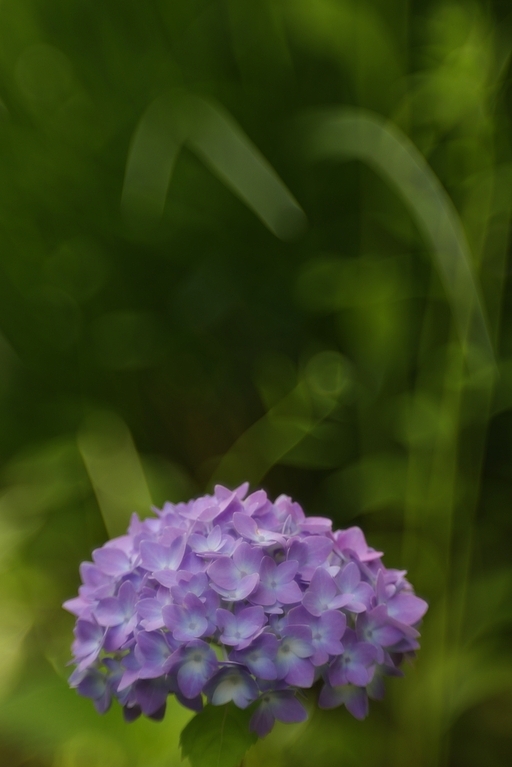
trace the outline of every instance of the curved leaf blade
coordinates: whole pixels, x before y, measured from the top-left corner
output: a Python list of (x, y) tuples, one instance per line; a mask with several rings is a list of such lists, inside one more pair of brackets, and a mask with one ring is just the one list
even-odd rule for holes
[(283, 397), (241, 435), (224, 455), (210, 480), (211, 486), (218, 483), (235, 484), (248, 480), (254, 486), (259, 484), (273, 466), (277, 464), (309, 435), (331, 414), (350, 386), (351, 376), (349, 366), (344, 358), (336, 352), (320, 352), (309, 360), (302, 378), (293, 390)]
[(122, 210), (129, 216), (135, 215), (157, 220), (162, 214), (176, 159), (184, 144), (202, 160), (218, 178), (256, 214), (267, 228), (280, 239), (287, 240), (299, 235), (307, 223), (303, 210), (276, 172), (231, 116), (223, 109), (211, 101), (174, 90), (154, 100), (144, 113), (134, 133), (127, 160), (121, 203)]
[(133, 135), (127, 159), (121, 201), (121, 209), (127, 217), (135, 216), (139, 218), (156, 220), (162, 215), (173, 170), (183, 142), (176, 128), (176, 116), (170, 100), (167, 96), (158, 98), (150, 104), (140, 120)]
[(189, 102), (191, 130), (188, 144), (212, 170), (260, 219), (278, 238), (285, 240), (293, 238), (305, 228), (307, 218), (297, 202), (271, 166), (228, 113), (211, 102), (191, 96)]
[(77, 444), (91, 482), (109, 536), (113, 537), (124, 534), (131, 514), (134, 510), (145, 516), (153, 503), (140, 458), (128, 427), (118, 416), (110, 412), (97, 412), (89, 415), (86, 419), (77, 436)]
[(308, 149), (313, 158), (359, 159), (369, 164), (394, 187), (410, 210), (424, 236), (432, 249), (437, 267), (446, 289), (461, 341), (473, 367), (490, 366), (496, 369), (496, 361), (483, 307), (472, 266), (470, 250), (463, 226), (451, 199), (422, 155), (410, 140), (397, 126), (378, 115), (364, 109), (344, 108), (320, 112), (309, 121)]

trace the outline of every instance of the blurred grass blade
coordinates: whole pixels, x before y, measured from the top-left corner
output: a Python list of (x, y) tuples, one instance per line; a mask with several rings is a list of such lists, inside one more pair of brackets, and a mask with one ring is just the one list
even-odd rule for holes
[(139, 457), (129, 431), (123, 421), (112, 413), (100, 413), (87, 419), (78, 436), (78, 446), (95, 492), (108, 534), (112, 537), (124, 534), (133, 510), (146, 515), (152, 504), (151, 498)]
[(223, 457), (209, 484), (220, 482), (235, 484), (245, 481), (257, 486), (271, 468), (279, 462), (333, 412), (350, 385), (350, 371), (346, 359), (335, 351), (323, 351), (313, 356), (306, 366), (303, 377), (294, 389), (280, 400), (242, 434)]
[(173, 92), (155, 100), (143, 115), (135, 132), (127, 160), (121, 205), (125, 214), (157, 219), (162, 213), (175, 162), (183, 143), (201, 159), (223, 183), (231, 189), (260, 219), (270, 231), (283, 240), (295, 237), (305, 228), (306, 217), (296, 200), (267, 161), (234, 120), (223, 109), (204, 99)]
[(309, 121), (308, 149), (315, 159), (337, 158), (346, 160), (355, 158), (365, 161), (394, 186), (410, 210), (431, 247), (453, 311), (459, 334), (470, 364), (474, 367), (490, 365), (495, 369), (496, 363), (486, 319), (473, 272), (469, 247), (462, 224), (452, 201), (422, 155), (404, 133), (392, 123), (373, 113), (363, 109), (343, 108), (319, 113)]
[(176, 130), (176, 120), (168, 97), (160, 97), (150, 105), (139, 122), (133, 137), (128, 155), (121, 201), (121, 208), (127, 217), (134, 215), (138, 218), (158, 219), (162, 215), (172, 173), (182, 143)]
[(190, 146), (210, 167), (213, 171), (261, 220), (277, 237), (286, 240), (292, 238), (301, 232), (306, 222), (305, 215), (295, 199), (269, 164), (232, 118), (223, 110), (203, 99), (191, 97), (189, 101), (191, 131), (189, 138)]
[(264, 478), (268, 471), (307, 436), (322, 419), (316, 419), (304, 417), (280, 416), (275, 407), (245, 431), (223, 457), (210, 482), (211, 486), (220, 482), (229, 485), (248, 481), (255, 486)]

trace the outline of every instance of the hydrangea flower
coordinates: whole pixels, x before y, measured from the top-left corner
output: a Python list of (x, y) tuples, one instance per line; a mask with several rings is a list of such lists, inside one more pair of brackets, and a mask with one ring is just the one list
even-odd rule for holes
[(250, 728), (263, 738), (277, 721), (302, 722), (308, 714), (296, 694), (319, 683), (319, 706), (327, 708), (343, 705), (358, 719), (368, 713), (368, 698), (382, 698), (384, 675), (400, 675), (399, 666), (404, 656), (413, 654), (419, 645), (417, 627), (427, 608), (427, 603), (415, 595), (403, 571), (388, 569), (382, 564), (382, 553), (369, 547), (360, 528), (332, 531), (332, 521), (319, 517), (306, 517), (301, 507), (284, 494), (272, 503), (262, 489), (248, 495), (247, 482), (233, 491), (218, 485), (212, 494), (179, 504), (166, 503), (154, 516), (142, 521), (134, 513), (127, 534), (109, 541), (92, 554), (93, 563), (82, 563), (79, 595), (63, 604), (77, 619), (72, 649), (76, 666), (69, 683), (81, 694), (92, 699), (99, 713), (105, 713), (114, 697), (122, 704), (127, 722), (142, 714), (155, 719), (163, 718), (167, 697), (174, 694), (183, 705), (200, 712), (204, 699), (215, 706), (231, 702), (243, 709), (255, 703)]

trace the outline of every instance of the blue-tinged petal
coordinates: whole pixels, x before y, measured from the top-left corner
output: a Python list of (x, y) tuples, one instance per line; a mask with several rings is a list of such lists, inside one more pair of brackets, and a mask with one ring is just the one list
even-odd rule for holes
[(230, 654), (230, 659), (246, 665), (250, 672), (258, 679), (273, 680), (277, 679), (277, 673), (274, 661), (277, 653), (279, 642), (273, 634), (263, 634), (254, 640), (249, 647), (247, 647), (240, 651), (235, 651)]
[(357, 619), (357, 634), (359, 639), (369, 642), (377, 646), (386, 647), (394, 645), (404, 638), (404, 634), (408, 627), (403, 627), (405, 631), (400, 628), (393, 619), (389, 618), (385, 605), (380, 605), (371, 611), (359, 615)]
[(361, 562), (370, 562), (383, 556), (383, 552), (376, 551), (368, 547), (365, 537), (362, 531), (359, 527), (354, 526), (345, 530), (340, 530), (334, 533), (337, 548), (342, 553), (347, 550), (355, 553)]
[(152, 632), (140, 631), (137, 635), (135, 651), (135, 655), (138, 661), (146, 667), (153, 669), (161, 673), (165, 673), (164, 668), (167, 661), (173, 652), (168, 642), (167, 636), (158, 631)]
[(259, 581), (259, 575), (256, 573), (241, 578), (232, 589), (226, 589), (221, 587), (214, 583), (212, 584), (212, 588), (223, 597), (225, 601), (239, 601), (249, 597), (258, 585)]
[(276, 719), (285, 723), (297, 723), (307, 720), (307, 713), (305, 709), (302, 705), (296, 698), (293, 692), (285, 691), (266, 692), (262, 697), (258, 706), (250, 721), (250, 729), (255, 732), (261, 737), (265, 737), (272, 729)]
[(322, 568), (317, 568), (313, 575), (309, 586), (303, 597), (303, 606), (313, 615), (318, 616), (330, 608), (330, 605), (337, 593), (337, 587), (332, 577)]
[(236, 616), (237, 624), (237, 628), (242, 638), (254, 637), (259, 630), (263, 627), (265, 620), (265, 616), (262, 607), (258, 606), (244, 608)]
[(284, 605), (296, 604), (301, 602), (303, 598), (303, 593), (297, 583), (293, 580), (289, 582), (276, 587), (275, 592), (276, 597), (279, 602)]
[(94, 609), (94, 615), (99, 625), (106, 627), (116, 626), (124, 622), (125, 618), (125, 611), (119, 599), (114, 597), (107, 597), (107, 598), (100, 600), (98, 604)]
[(275, 723), (275, 717), (270, 709), (268, 705), (260, 705), (252, 715), (249, 726), (251, 731), (256, 732), (261, 739), (270, 733)]
[(97, 658), (102, 648), (105, 636), (105, 629), (95, 624), (82, 620), (78, 620), (75, 629), (75, 640), (72, 645), (72, 650), (75, 657), (79, 662), (77, 668), (78, 671), (82, 671), (90, 666)]
[(137, 611), (141, 619), (141, 624), (144, 629), (148, 631), (152, 631), (161, 628), (165, 625), (163, 620), (162, 609), (166, 605), (156, 598), (148, 598), (140, 600), (137, 604)]
[(209, 680), (204, 691), (210, 701), (214, 705), (222, 705), (231, 701), (240, 708), (244, 709), (258, 697), (259, 691), (255, 682), (247, 672), (239, 668), (234, 667), (232, 668), (224, 668), (217, 672), (214, 677)]
[(103, 573), (113, 576), (117, 576), (122, 575), (131, 571), (132, 567), (129, 557), (122, 551), (113, 547), (103, 548), (93, 551), (93, 560)]
[(208, 575), (215, 585), (219, 586), (223, 589), (228, 590), (236, 589), (240, 579), (240, 571), (230, 557), (221, 557), (217, 559), (209, 566), (207, 571)]
[(361, 573), (358, 566), (355, 562), (349, 562), (341, 571), (335, 579), (340, 591), (344, 593), (352, 593), (355, 588), (357, 587), (361, 579)]
[(364, 719), (368, 714), (369, 708), (368, 701), (368, 697), (365, 690), (360, 687), (349, 686), (344, 692), (344, 703), (348, 711), (356, 718), (360, 720)]
[(158, 678), (156, 679), (144, 679), (138, 680), (135, 684), (135, 693), (137, 702), (144, 714), (150, 716), (161, 709), (165, 703), (169, 693), (168, 684), (164, 678)]
[(260, 571), (260, 566), (264, 555), (261, 549), (253, 546), (246, 542), (241, 542), (236, 548), (233, 554), (233, 562), (239, 570), (242, 575), (252, 574)]
[(219, 629), (226, 635), (231, 636), (236, 630), (237, 624), (237, 620), (234, 614), (228, 610), (219, 607), (216, 611), (216, 618)]
[(251, 517), (243, 513), (235, 513), (233, 516), (233, 525), (237, 533), (244, 538), (253, 541), (257, 540), (258, 534), (259, 532), (256, 521)]
[(204, 685), (208, 680), (210, 675), (202, 662), (197, 662), (193, 660), (188, 660), (178, 669), (177, 676), (178, 683), (181, 691), (186, 698), (194, 698), (202, 692)]
[(169, 546), (165, 546), (158, 543), (147, 541), (143, 541), (140, 546), (141, 558), (141, 567), (150, 571), (158, 571), (167, 569), (176, 571), (181, 563), (185, 552), (186, 543), (184, 536), (179, 536), (173, 540)]
[(278, 585), (283, 585), (288, 583), (293, 580), (298, 570), (298, 561), (289, 559), (283, 562), (278, 565), (275, 572), (275, 580)]
[(338, 707), (344, 703), (344, 699), (342, 691), (343, 687), (340, 686), (334, 687), (327, 683), (325, 683), (320, 692), (318, 702), (319, 707), (323, 709), (330, 709)]
[(213, 675), (218, 667), (218, 662), (212, 649), (205, 643), (200, 640), (197, 640), (188, 644), (182, 654), (182, 661), (177, 672), (177, 680), (180, 690), (186, 698), (193, 698), (200, 694), (205, 684)]
[(105, 675), (94, 669), (91, 669), (86, 672), (77, 686), (77, 690), (82, 696), (94, 699), (102, 697), (107, 689), (107, 680)]
[(298, 701), (293, 692), (282, 691), (278, 691), (273, 693), (269, 693), (270, 697), (270, 707), (275, 718), (284, 723), (299, 723), (307, 720), (307, 712), (303, 705)]
[(236, 531), (244, 538), (251, 541), (258, 546), (265, 546), (271, 543), (279, 543), (284, 544), (286, 540), (283, 535), (273, 531), (266, 530), (257, 526), (256, 522), (253, 517), (250, 517), (245, 514), (236, 511), (233, 515), (233, 525)]
[(428, 608), (428, 604), (422, 599), (408, 592), (401, 591), (387, 601), (387, 610), (389, 615), (396, 620), (409, 626), (418, 622), (423, 616)]
[(137, 599), (137, 592), (131, 580), (125, 580), (119, 588), (118, 598), (124, 612), (127, 617), (133, 613)]
[(304, 688), (309, 688), (313, 685), (315, 676), (315, 670), (312, 662), (308, 659), (294, 656), (289, 664), (288, 670), (284, 678), (287, 683), (293, 686)]
[(77, 691), (83, 696), (93, 700), (96, 710), (101, 714), (105, 713), (110, 707), (112, 698), (110, 690), (108, 686), (106, 676), (95, 670), (89, 670), (77, 687)]
[(130, 723), (136, 721), (140, 717), (142, 713), (141, 709), (138, 705), (130, 703), (130, 705), (123, 705), (123, 717), (126, 723)]
[(332, 532), (332, 522), (330, 519), (322, 517), (305, 517), (299, 524), (300, 529), (304, 532), (311, 533), (317, 535), (325, 535)]
[(311, 627), (300, 625), (294, 626), (290, 625), (283, 628), (282, 633), (283, 641), (282, 639), (281, 648), (288, 647), (290, 652), (294, 652), (298, 657), (305, 658), (309, 657), (313, 654), (312, 635)]

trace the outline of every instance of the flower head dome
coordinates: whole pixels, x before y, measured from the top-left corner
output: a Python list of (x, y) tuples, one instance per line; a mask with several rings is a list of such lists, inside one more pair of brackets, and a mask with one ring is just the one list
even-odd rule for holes
[(396, 675), (403, 656), (418, 649), (418, 623), (427, 609), (426, 602), (415, 595), (403, 571), (388, 569), (381, 562), (382, 553), (369, 547), (360, 528), (333, 531), (330, 519), (306, 516), (299, 505), (283, 494), (272, 503), (262, 489), (248, 495), (247, 483), (232, 491), (217, 485), (213, 493), (184, 503), (168, 504), (143, 522), (134, 514), (127, 534), (109, 541), (93, 553), (93, 562), (82, 563), (79, 596), (66, 602), (64, 607), (77, 616), (73, 649), (75, 668), (69, 683), (93, 701), (100, 712), (106, 712), (113, 697), (119, 700), (129, 722), (142, 713), (157, 720), (164, 715), (167, 696), (174, 694), (182, 704), (196, 711), (202, 709), (204, 695), (213, 706), (231, 702), (243, 709), (258, 700), (250, 726), (261, 738), (271, 730), (275, 721), (294, 722), (306, 719), (306, 712), (296, 693), (321, 680), (319, 706), (329, 708), (344, 704), (353, 715), (362, 719), (368, 711), (368, 697), (380, 698), (383, 693), (382, 676)]

